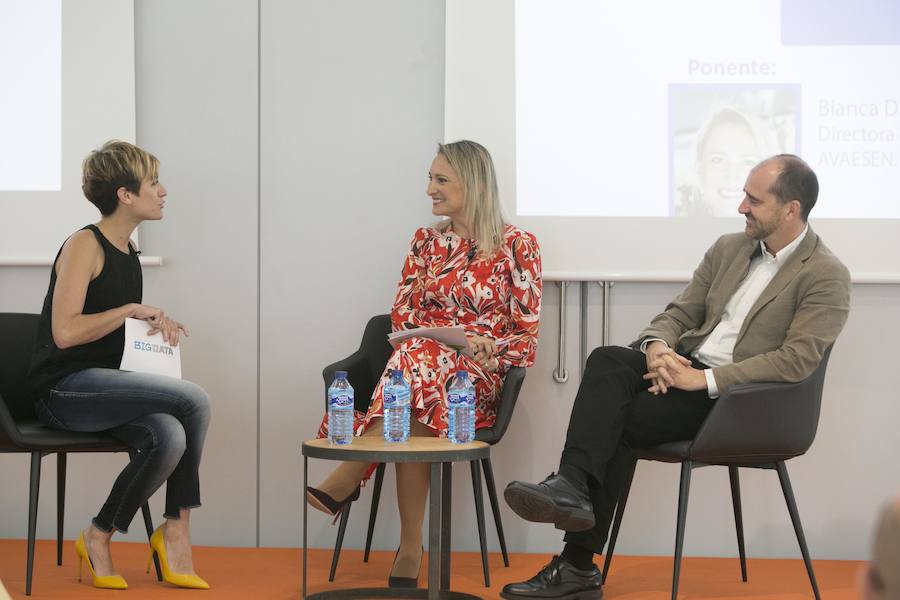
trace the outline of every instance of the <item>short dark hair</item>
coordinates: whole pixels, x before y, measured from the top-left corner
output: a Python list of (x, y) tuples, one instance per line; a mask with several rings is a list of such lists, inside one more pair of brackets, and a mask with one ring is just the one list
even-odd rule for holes
[(802, 220), (806, 222), (811, 211), (816, 203), (819, 190), (817, 176), (807, 163), (797, 156), (790, 154), (782, 154), (771, 157), (764, 162), (777, 161), (781, 167), (781, 171), (768, 191), (774, 195), (781, 204), (796, 200), (801, 204)]
[(143, 180), (158, 177), (159, 161), (155, 156), (132, 144), (117, 140), (110, 140), (99, 149), (91, 152), (83, 162), (82, 190), (86, 198), (99, 209), (103, 216), (110, 216), (118, 207), (117, 190), (122, 187), (135, 194), (139, 194)]

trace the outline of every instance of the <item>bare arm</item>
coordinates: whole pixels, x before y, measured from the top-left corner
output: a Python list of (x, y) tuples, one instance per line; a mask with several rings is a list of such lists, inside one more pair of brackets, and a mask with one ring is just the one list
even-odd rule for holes
[(61, 349), (85, 344), (100, 339), (122, 326), (126, 317), (132, 317), (162, 324), (166, 318), (160, 309), (140, 304), (132, 303), (96, 314), (84, 314), (83, 310), (88, 287), (92, 279), (99, 275), (103, 267), (104, 258), (102, 249), (90, 231), (82, 231), (73, 235), (65, 244), (55, 267), (57, 276), (53, 297), (51, 321), (53, 341)]

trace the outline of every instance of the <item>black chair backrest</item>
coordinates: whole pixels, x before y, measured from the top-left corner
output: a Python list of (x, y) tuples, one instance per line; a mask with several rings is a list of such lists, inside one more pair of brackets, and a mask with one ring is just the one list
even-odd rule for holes
[(500, 441), (508, 428), (514, 410), (516, 405), (518, 396), (525, 378), (526, 369), (522, 367), (511, 367), (504, 378), (502, 392), (497, 411), (496, 419), (493, 426), (476, 430), (476, 439), (494, 445)]
[(10, 441), (5, 433), (10, 427), (15, 427), (13, 420), (35, 419), (34, 404), (34, 396), (27, 376), (31, 361), (36, 339), (40, 315), (19, 313), (0, 313), (0, 444), (6, 444)]
[(365, 397), (364, 410), (367, 410), (376, 386), (382, 375), (393, 350), (387, 338), (391, 331), (391, 324), (390, 315), (384, 314), (372, 317), (367, 324), (360, 347), (368, 357), (369, 374), (370, 378), (368, 382)]
[(828, 347), (815, 371), (805, 379), (796, 383), (755, 383), (738, 385), (726, 391), (718, 400), (690, 446), (690, 454), (693, 459), (702, 462), (764, 463), (782, 460), (805, 453), (813, 443), (817, 431), (826, 370), (832, 347)]
[[(387, 340), (387, 336), (391, 331), (390, 315), (375, 315), (370, 319), (365, 328), (359, 349), (347, 359), (326, 367), (323, 371), (323, 378), (326, 389), (333, 380), (335, 372), (343, 362), (350, 364), (348, 377), (354, 389), (355, 403), (355, 410), (365, 413), (368, 409), (373, 393), (391, 355), (392, 348)], [(351, 360), (358, 357), (364, 360)]]

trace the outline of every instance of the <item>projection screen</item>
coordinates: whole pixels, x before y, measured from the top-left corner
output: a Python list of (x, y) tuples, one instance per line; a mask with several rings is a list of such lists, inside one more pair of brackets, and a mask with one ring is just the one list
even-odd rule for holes
[(81, 162), (88, 152), (112, 138), (135, 141), (134, 12), (132, 0), (0, 0), (0, 123), (0, 265), (49, 264), (66, 237), (85, 224), (97, 221), (100, 215), (81, 193)]
[(499, 0), (495, 2), (447, 1), (445, 140), (467, 138), (482, 142), (493, 153), (509, 220), (535, 233), (542, 244), (545, 272), (588, 278), (597, 273), (658, 277), (689, 274), (716, 236), (744, 228), (737, 210), (748, 169), (763, 157), (784, 152), (800, 154), (819, 175), (821, 194), (809, 222), (860, 280), (900, 277), (900, 198), (900, 148), (896, 139), (900, 129), (900, 5), (882, 0), (824, 4), (810, 0), (765, 0), (747, 3), (730, 0), (639, 0), (627, 3), (586, 0)]

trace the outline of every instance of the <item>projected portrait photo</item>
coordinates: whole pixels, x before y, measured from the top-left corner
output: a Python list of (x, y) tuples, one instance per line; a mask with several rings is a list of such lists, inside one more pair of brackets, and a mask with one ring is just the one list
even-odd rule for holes
[(728, 217), (737, 216), (737, 209), (743, 197), (743, 187), (750, 169), (764, 158), (781, 153), (797, 153), (800, 90), (798, 85), (782, 85), (769, 87), (717, 84), (713, 85), (671, 85), (669, 89), (670, 205), (670, 215), (685, 216)]

